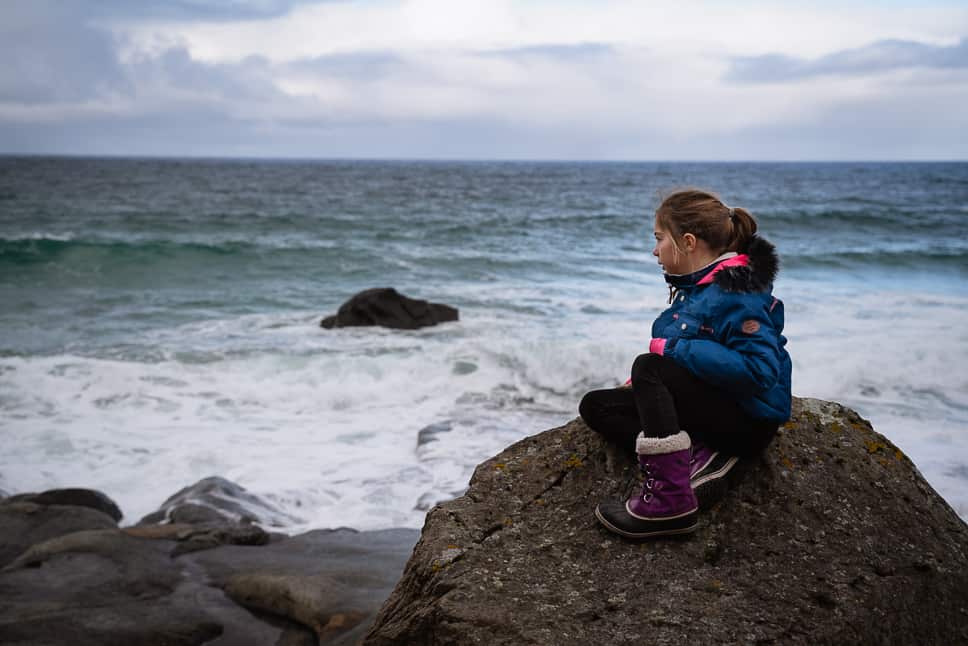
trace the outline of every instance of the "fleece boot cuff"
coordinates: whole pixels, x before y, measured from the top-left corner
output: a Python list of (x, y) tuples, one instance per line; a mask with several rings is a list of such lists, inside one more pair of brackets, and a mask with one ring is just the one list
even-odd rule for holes
[(680, 431), (679, 433), (665, 437), (658, 438), (652, 437), (647, 437), (642, 433), (639, 434), (636, 441), (636, 452), (640, 455), (656, 455), (667, 454), (689, 449), (691, 445), (690, 437), (685, 431)]

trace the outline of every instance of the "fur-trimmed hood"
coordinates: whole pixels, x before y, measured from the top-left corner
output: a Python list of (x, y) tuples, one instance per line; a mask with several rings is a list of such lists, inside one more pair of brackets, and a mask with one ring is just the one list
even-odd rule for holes
[(749, 242), (746, 253), (738, 257), (746, 256), (748, 264), (724, 267), (715, 273), (713, 280), (723, 291), (734, 292), (758, 292), (770, 289), (775, 279), (779, 269), (779, 261), (774, 245), (765, 239), (754, 235)]
[(754, 235), (748, 244), (745, 253), (721, 260), (690, 274), (665, 276), (667, 282), (673, 290), (714, 283), (724, 291), (736, 293), (754, 293), (770, 290), (779, 269), (779, 261), (774, 245), (765, 239)]

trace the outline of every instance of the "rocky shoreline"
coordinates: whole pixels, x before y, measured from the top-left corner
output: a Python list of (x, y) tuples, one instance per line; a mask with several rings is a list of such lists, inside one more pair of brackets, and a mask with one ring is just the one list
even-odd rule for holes
[(360, 638), (397, 580), (420, 532), (406, 528), (361, 532), (346, 528), (317, 530), (294, 536), (266, 532), (250, 514), (254, 508), (266, 513), (260, 520), (272, 520), (272, 508), (233, 483), (219, 478), (208, 478), (173, 495), (159, 510), (131, 527), (117, 527), (123, 513), (105, 494), (87, 489), (68, 489), (12, 496), (0, 501), (0, 642), (12, 645), (145, 645), (292, 646), (356, 643)]
[(287, 536), (266, 531), (278, 511), (233, 483), (212, 477), (177, 493), (135, 526), (117, 527), (122, 511), (102, 493), (76, 488), (0, 499), (0, 643), (15, 645), (189, 645), (432, 644), (743, 643), (965, 643), (968, 639), (968, 527), (927, 483), (907, 457), (854, 412), (831, 402), (795, 399), (793, 416), (766, 453), (734, 470), (728, 491), (704, 508), (700, 530), (687, 538), (635, 543), (608, 534), (591, 514), (598, 499), (626, 496), (638, 480), (633, 458), (604, 443), (579, 420), (525, 439), (478, 466), (466, 494), (430, 509), (422, 531), (403, 529), (363, 532), (342, 528)]

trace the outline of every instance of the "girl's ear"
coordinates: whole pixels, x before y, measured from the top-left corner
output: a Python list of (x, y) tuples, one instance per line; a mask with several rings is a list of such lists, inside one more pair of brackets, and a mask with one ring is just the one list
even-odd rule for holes
[(691, 252), (696, 248), (696, 244), (697, 240), (695, 236), (691, 233), (687, 233), (682, 236), (683, 247), (684, 251)]

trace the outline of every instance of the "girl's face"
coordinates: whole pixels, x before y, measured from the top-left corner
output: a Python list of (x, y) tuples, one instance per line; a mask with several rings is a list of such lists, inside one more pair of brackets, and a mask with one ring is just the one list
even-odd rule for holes
[(654, 226), (654, 232), (656, 243), (653, 249), (652, 254), (658, 259), (658, 263), (665, 273), (670, 274), (678, 274), (687, 273), (685, 266), (685, 255), (676, 246), (672, 234), (666, 230), (662, 228), (657, 219)]

